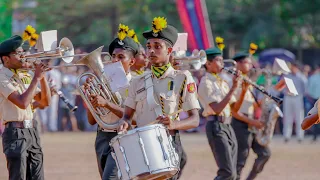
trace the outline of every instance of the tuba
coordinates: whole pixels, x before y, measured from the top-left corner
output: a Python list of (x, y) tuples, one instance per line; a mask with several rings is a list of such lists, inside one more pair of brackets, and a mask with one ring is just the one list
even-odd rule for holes
[[(115, 105), (120, 106), (122, 102), (121, 95), (117, 92), (113, 93), (110, 87), (109, 81), (105, 74), (104, 69), (104, 65), (102, 61), (101, 55), (103, 46), (102, 46), (80, 59), (73, 64), (78, 65), (85, 65), (91, 69), (94, 73), (85, 73), (80, 75), (77, 79), (77, 88), (82, 98), (86, 104), (89, 110), (101, 128), (108, 129), (114, 129), (118, 127), (118, 123), (109, 124), (104, 121), (106, 117), (111, 111), (102, 107), (94, 108), (90, 101), (91, 95), (99, 95)], [(89, 82), (89, 87), (84, 87), (81, 81), (83, 77), (91, 77), (92, 81)]]

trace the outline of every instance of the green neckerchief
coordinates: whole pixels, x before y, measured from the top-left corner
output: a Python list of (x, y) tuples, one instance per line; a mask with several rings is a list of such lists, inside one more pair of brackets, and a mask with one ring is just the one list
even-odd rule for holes
[(32, 80), (31, 76), (26, 72), (28, 71), (22, 71), (13, 69), (9, 69), (16, 75), (17, 75), (18, 78), (25, 84), (30, 84)]
[(156, 67), (152, 65), (151, 68), (152, 73), (158, 78), (162, 76), (166, 71), (170, 66), (171, 68), (171, 64), (169, 63), (165, 65), (160, 67)]

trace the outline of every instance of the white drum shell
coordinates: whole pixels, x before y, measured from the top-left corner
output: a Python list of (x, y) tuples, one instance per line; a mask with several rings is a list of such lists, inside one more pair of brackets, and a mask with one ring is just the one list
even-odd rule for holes
[[(179, 169), (179, 158), (172, 144), (171, 140), (171, 136), (168, 136), (166, 129), (163, 125), (158, 124), (152, 125), (134, 129), (127, 132), (127, 134), (115, 136), (111, 141), (110, 144), (114, 150), (113, 158), (114, 157), (118, 167), (118, 175), (122, 180), (137, 179), (153, 179), (152, 177), (156, 178), (163, 177), (163, 174), (167, 178), (171, 177), (177, 173)], [(159, 142), (162, 138), (162, 143)]]

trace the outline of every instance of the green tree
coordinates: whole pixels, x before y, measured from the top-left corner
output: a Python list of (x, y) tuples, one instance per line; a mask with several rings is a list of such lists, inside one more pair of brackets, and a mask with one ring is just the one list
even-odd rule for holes
[(1, 0), (0, 3), (0, 41), (2, 41), (7, 38), (11, 35), (12, 27), (12, 15), (13, 9), (12, 11), (12, 6), (14, 2), (13, 0)]

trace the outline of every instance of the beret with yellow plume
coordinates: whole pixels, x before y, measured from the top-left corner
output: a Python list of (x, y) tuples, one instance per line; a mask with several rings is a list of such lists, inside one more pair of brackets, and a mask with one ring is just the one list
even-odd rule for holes
[(213, 59), (217, 56), (222, 56), (223, 54), (223, 50), (225, 46), (224, 41), (224, 39), (223, 38), (218, 36), (215, 40), (216, 42), (217, 47), (213, 48), (209, 48), (205, 50), (207, 57), (208, 61), (209, 61)]
[(4, 41), (0, 43), (0, 54), (3, 54), (13, 52), (20, 47), (24, 47), (23, 48), (25, 51), (30, 49), (30, 47), (34, 46), (36, 43), (38, 39), (38, 34), (37, 36), (36, 31), (32, 26), (28, 25), (24, 31), (22, 37), (18, 35), (15, 35)]
[(258, 46), (256, 44), (252, 43), (251, 42), (249, 49), (249, 53), (245, 52), (240, 52), (236, 53), (236, 54), (232, 59), (236, 61), (239, 61), (247, 57), (249, 57), (253, 55), (256, 51), (258, 48)]
[(166, 41), (172, 46), (176, 43), (178, 36), (178, 32), (176, 28), (170, 25), (168, 25), (166, 19), (163, 17), (156, 17), (153, 19), (152, 26), (152, 30), (147, 31), (143, 33), (143, 36), (147, 39), (155, 39), (153, 38), (161, 39)]
[(109, 48), (109, 53), (111, 56), (114, 50), (114, 49), (119, 48), (132, 51), (135, 55), (136, 54), (138, 53), (139, 47), (138, 43), (131, 37), (129, 37), (129, 33), (132, 36), (134, 36), (134, 34), (137, 40), (137, 38), (135, 34), (134, 31), (129, 30), (129, 27), (125, 25), (121, 24), (120, 23), (117, 35), (117, 38), (116, 38), (110, 43)]

